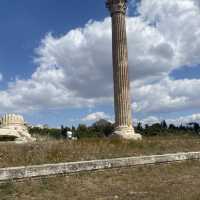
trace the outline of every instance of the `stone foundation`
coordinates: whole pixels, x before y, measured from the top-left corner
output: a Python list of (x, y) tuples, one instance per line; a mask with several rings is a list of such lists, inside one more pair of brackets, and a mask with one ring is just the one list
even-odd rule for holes
[(189, 160), (195, 160), (200, 159), (200, 152), (190, 152), (186, 153), (182, 153), (170, 154), (160, 155), (142, 156), (138, 157), (118, 158), (114, 159), (96, 160), (90, 161), (72, 162), (66, 163), (50, 164), (34, 166), (30, 166), (16, 167), (0, 169), (0, 183), (3, 182), (22, 179), (29, 178), (39, 178), (51, 176), (55, 176), (80, 172), (87, 171), (92, 172), (90, 171), (101, 170), (110, 169), (114, 168), (131, 167), (141, 165), (153, 164), (157, 164), (173, 162)]

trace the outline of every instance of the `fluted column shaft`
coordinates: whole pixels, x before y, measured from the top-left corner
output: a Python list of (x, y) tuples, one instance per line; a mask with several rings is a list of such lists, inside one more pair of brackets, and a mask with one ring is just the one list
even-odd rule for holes
[(132, 122), (131, 121), (131, 106), (129, 94), (129, 87), (128, 66), (128, 58), (127, 41), (126, 34), (125, 15), (122, 13), (116, 13), (112, 15), (112, 30), (113, 36), (112, 34), (113, 42), (112, 40), (113, 48), (113, 68), (114, 88), (115, 106), (116, 126), (131, 126)]
[(119, 136), (125, 139), (131, 139), (138, 140), (142, 139), (141, 135), (135, 133), (134, 129), (132, 125), (131, 104), (130, 93), (130, 85), (128, 73), (128, 50), (127, 46), (126, 25), (126, 16), (127, 0), (107, 0), (106, 5), (109, 10), (111, 14), (112, 20), (112, 41), (113, 63), (113, 69), (114, 89), (114, 93), (115, 115), (115, 129), (114, 133)]
[(115, 113), (115, 117), (116, 127), (132, 127), (131, 104), (129, 93), (129, 88), (128, 65), (128, 50), (127, 46), (126, 25), (125, 17), (126, 13), (126, 5), (127, 1), (125, 0), (108, 0), (107, 2), (107, 6), (109, 9), (111, 13), (112, 21), (112, 41), (113, 63), (113, 69), (114, 89), (114, 93)]

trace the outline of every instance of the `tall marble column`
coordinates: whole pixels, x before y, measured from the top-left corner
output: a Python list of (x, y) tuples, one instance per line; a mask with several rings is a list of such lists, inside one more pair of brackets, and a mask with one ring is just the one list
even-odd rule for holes
[(131, 100), (129, 91), (130, 86), (128, 72), (128, 50), (127, 46), (126, 25), (126, 18), (127, 0), (107, 0), (106, 5), (109, 10), (111, 14), (112, 20), (112, 40), (113, 62), (113, 69), (114, 89), (114, 93), (115, 115), (115, 131), (114, 133), (123, 138), (128, 139), (142, 139), (141, 135), (135, 133), (132, 123), (131, 104)]

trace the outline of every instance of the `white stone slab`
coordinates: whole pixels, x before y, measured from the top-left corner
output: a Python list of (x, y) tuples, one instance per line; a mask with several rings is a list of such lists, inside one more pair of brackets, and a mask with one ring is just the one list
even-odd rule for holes
[(41, 177), (56, 175), (68, 174), (73, 173), (85, 171), (90, 171), (114, 168), (128, 167), (140, 165), (153, 164), (170, 162), (190, 160), (200, 159), (200, 152), (189, 152), (187, 153), (182, 153), (170, 154), (160, 155), (144, 156), (136, 157), (118, 158), (114, 159), (96, 160), (88, 161), (74, 162), (54, 164), (36, 165), (35, 166), (4, 168), (0, 169), (0, 181), (16, 180), (28, 178)]

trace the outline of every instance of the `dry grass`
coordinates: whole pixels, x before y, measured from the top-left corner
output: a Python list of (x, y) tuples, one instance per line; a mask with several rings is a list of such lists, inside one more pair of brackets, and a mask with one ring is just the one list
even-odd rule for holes
[(188, 162), (160, 165), (155, 165), (125, 169), (115, 169), (90, 173), (82, 173), (64, 177), (58, 177), (36, 180), (31, 180), (20, 183), (7, 183), (0, 186), (0, 194), (1, 200), (77, 200), (115, 200), (113, 199), (125, 200), (144, 199), (149, 200), (175, 200), (173, 199), (182, 200), (200, 200), (200, 189), (199, 191), (200, 183), (200, 161), (192, 161)]
[(117, 140), (101, 139), (92, 139), (73, 141), (50, 141), (42, 142), (31, 144), (20, 145), (10, 144), (0, 144), (0, 167), (16, 166), (25, 165), (37, 164), (52, 163), (74, 161), (88, 160), (97, 159), (112, 158), (130, 156), (143, 155), (158, 154), (171, 153), (193, 151), (200, 151), (200, 137), (190, 136), (168, 136), (164, 137), (154, 137), (144, 138), (142, 142), (126, 141)]

